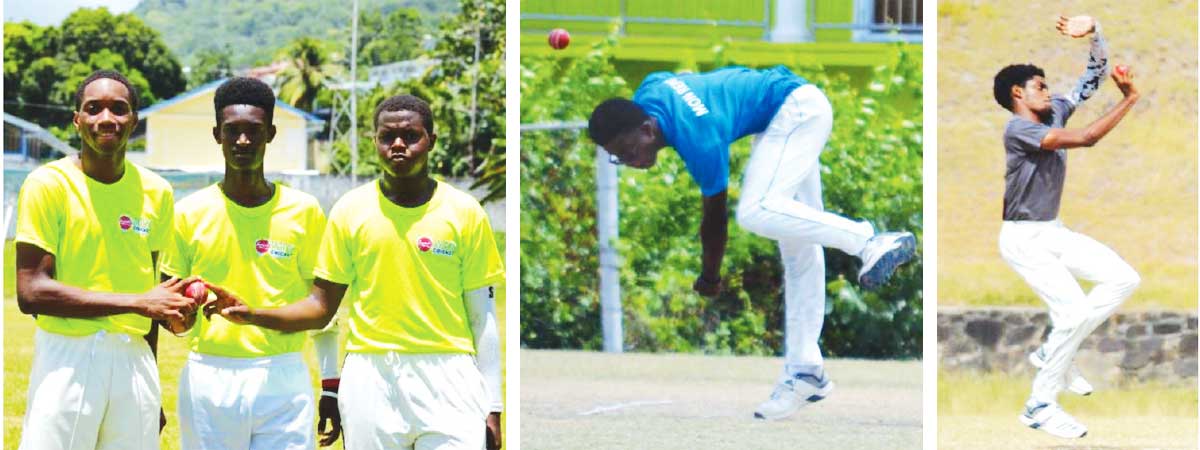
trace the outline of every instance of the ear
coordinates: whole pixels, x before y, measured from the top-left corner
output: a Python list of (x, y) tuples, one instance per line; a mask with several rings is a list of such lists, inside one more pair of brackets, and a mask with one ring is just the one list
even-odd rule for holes
[(268, 143), (272, 142), (272, 141), (275, 136), (277, 132), (277, 130), (276, 126), (272, 124), (273, 125), (270, 125), (267, 131), (267, 137), (266, 142)]
[(72, 122), (75, 126), (77, 133), (80, 129), (81, 125), (81, 121), (80, 112), (76, 110), (73, 114)]
[(1023, 99), (1024, 93), (1024, 88), (1020, 85), (1013, 85), (1010, 89), (1010, 94), (1013, 100), (1018, 100)]
[(212, 128), (212, 132), (214, 139), (217, 144), (223, 144), (221, 136), (221, 133), (219, 125)]
[(430, 150), (434, 149), (436, 142), (437, 138), (437, 134), (435, 133), (430, 133), (429, 136), (429, 148)]

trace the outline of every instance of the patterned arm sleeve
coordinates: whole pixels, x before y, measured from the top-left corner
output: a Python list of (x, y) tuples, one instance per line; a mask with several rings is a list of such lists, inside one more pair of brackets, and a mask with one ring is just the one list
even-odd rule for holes
[(1070, 93), (1066, 98), (1075, 106), (1090, 98), (1099, 87), (1108, 71), (1108, 58), (1106, 42), (1102, 36), (1100, 24), (1096, 22), (1094, 31), (1091, 38), (1090, 44), (1089, 58), (1085, 72)]

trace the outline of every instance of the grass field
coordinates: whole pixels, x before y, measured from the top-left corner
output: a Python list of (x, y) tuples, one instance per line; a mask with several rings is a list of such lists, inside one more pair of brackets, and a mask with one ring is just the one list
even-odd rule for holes
[[(5, 299), (3, 311), (4, 335), (4, 423), (3, 449), (15, 450), (18, 446), (27, 393), (28, 380), (33, 356), (33, 338), (36, 326), (31, 317), (20, 313), (15, 300), (12, 241), (6, 241), (4, 255)], [(176, 406), (178, 379), (187, 355), (186, 341), (167, 334), (160, 334), (158, 358), (163, 400), (168, 423), (162, 434), (162, 450), (174, 450), (179, 448), (179, 431), (176, 414)], [(505, 327), (505, 305), (504, 290), (500, 289), (497, 301), (499, 328), (503, 350)], [(304, 356), (310, 367), (314, 383), (314, 392), (319, 392), (316, 358), (311, 345), (307, 345)], [(498, 234), (497, 239), (502, 251), (504, 246), (503, 234)], [(342, 338), (344, 345), (346, 321), (342, 320)], [(341, 448), (340, 442), (329, 448)]]
[(1197, 390), (1194, 386), (1173, 387), (1154, 384), (1124, 386), (1109, 390), (1100, 390), (1087, 397), (1065, 394), (1060, 398), (1063, 408), (1089, 427), (1089, 434), (1080, 440), (1064, 440), (1024, 427), (1016, 419), (1028, 394), (1030, 378), (996, 374), (980, 374), (962, 371), (943, 372), (938, 375), (938, 447), (944, 449), (1012, 449), (1016, 448), (1093, 449), (1195, 449), (1197, 445)]
[(826, 370), (837, 386), (829, 398), (802, 410), (789, 420), (762, 423), (751, 418), (754, 407), (768, 396), (783, 364), (781, 358), (710, 356), (683, 354), (612, 354), (566, 351), (521, 350), (522, 378), (522, 450), (582, 448), (597, 449), (777, 449), (921, 449), (921, 362), (913, 361), (828, 360)]
[[(995, 103), (991, 91), (993, 75), (1005, 64), (1032, 63), (1044, 68), (1053, 92), (1067, 93), (1081, 74), (1087, 60), (1088, 42), (1059, 36), (1053, 22), (1059, 13), (1097, 16), (1109, 45), (1110, 63), (1130, 64), (1143, 97), (1123, 121), (1094, 148), (1070, 151), (1067, 178), (1060, 217), (1068, 227), (1108, 244), (1142, 274), (1143, 283), (1126, 307), (1196, 309), (1197, 187), (1196, 109), (1197, 87), (1197, 2), (1093, 0), (1023, 2), (1020, 8), (995, 0), (943, 0), (938, 2), (938, 303), (942, 305), (1041, 305), (1038, 299), (1000, 258), (997, 248), (1004, 183), (1005, 158), (1000, 136), (1010, 114)], [(1068, 126), (1085, 127), (1118, 101), (1121, 95), (1110, 80), (1105, 80), (1096, 96), (1080, 107)]]

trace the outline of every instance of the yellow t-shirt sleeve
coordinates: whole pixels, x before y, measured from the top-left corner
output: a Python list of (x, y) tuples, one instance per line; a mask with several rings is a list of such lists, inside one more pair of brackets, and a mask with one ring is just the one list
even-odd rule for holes
[(19, 192), (15, 241), (34, 245), (53, 255), (57, 256), (62, 235), (63, 219), (61, 215), (63, 202), (59, 201), (56, 189), (36, 178), (28, 177)]
[(297, 259), (299, 267), (299, 272), (304, 279), (310, 280), (314, 278), (314, 272), (318, 256), (324, 235), (326, 224), (326, 217), (320, 207), (317, 205), (309, 216), (306, 226), (304, 241)]
[(467, 246), (463, 255), (462, 276), (464, 291), (469, 291), (501, 282), (504, 277), (503, 260), (498, 251), (488, 217), (482, 208), (477, 207), (470, 210), (469, 221), (464, 230), (463, 240)]
[(351, 249), (345, 214), (338, 214), (338, 209), (331, 211), (331, 217), (325, 226), (313, 272), (314, 276), (339, 284), (349, 285), (353, 279), (354, 269), (351, 253)]
[(153, 252), (160, 252), (167, 249), (173, 239), (174, 206), (173, 193), (169, 188), (163, 192), (160, 207), (159, 205), (158, 212), (157, 223), (153, 224), (148, 239), (150, 250)]
[(188, 238), (187, 223), (185, 217), (175, 217), (172, 223), (169, 242), (164, 250), (160, 254), (160, 269), (165, 275), (182, 278), (188, 276), (191, 272), (191, 252), (188, 246)]

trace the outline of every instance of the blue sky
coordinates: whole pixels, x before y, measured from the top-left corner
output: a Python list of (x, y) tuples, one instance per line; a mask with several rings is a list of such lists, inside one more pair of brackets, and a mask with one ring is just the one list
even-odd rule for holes
[(68, 15), (75, 10), (82, 7), (89, 7), (106, 6), (114, 14), (131, 11), (141, 0), (3, 0), (3, 16), (6, 21), (21, 21), (28, 20), (39, 25), (57, 25)]

